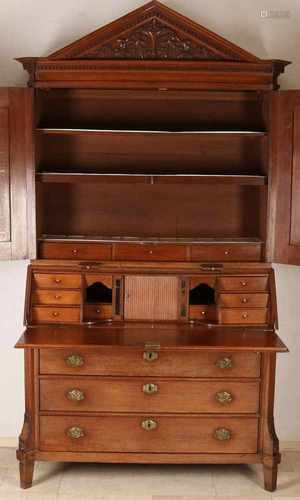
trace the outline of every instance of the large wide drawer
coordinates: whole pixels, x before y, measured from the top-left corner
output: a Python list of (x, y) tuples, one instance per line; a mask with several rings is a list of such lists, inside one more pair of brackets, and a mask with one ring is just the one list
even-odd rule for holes
[(114, 253), (115, 260), (140, 261), (183, 261), (187, 260), (187, 248), (185, 245), (161, 244), (124, 244), (115, 244), (115, 255)]
[(79, 307), (59, 307), (33, 306), (32, 309), (32, 322), (35, 323), (75, 323), (73, 322), (79, 323), (81, 315)]
[(45, 273), (34, 273), (33, 276), (34, 283), (36, 287), (40, 288), (71, 289), (81, 288), (81, 274), (65, 274), (55, 273), (51, 274)]
[(268, 287), (268, 276), (224, 276), (218, 278), (218, 286), (219, 290), (232, 291), (240, 291), (244, 292), (253, 291), (266, 291)]
[(147, 378), (114, 378), (109, 377), (94, 379), (80, 378), (64, 379), (52, 377), (40, 380), (40, 411), (57, 411), (124, 412), (181, 413), (256, 413), (259, 408), (259, 381), (246, 382), (226, 381), (183, 380)]
[(39, 248), (40, 258), (47, 259), (61, 259), (84, 260), (111, 260), (112, 252), (112, 248), (111, 244), (101, 243), (60, 242), (41, 242)]
[(242, 244), (232, 244), (207, 244), (191, 245), (191, 261), (208, 262), (212, 262), (217, 261), (222, 262), (261, 261), (261, 250), (262, 248), (260, 243)]
[(142, 376), (197, 377), (260, 377), (260, 357), (259, 353), (248, 352), (242, 353), (210, 352), (201, 352), (184, 350), (157, 351), (153, 352), (136, 349), (122, 349), (115, 352), (111, 350), (98, 348), (94, 349), (68, 349), (40, 349), (40, 374), (103, 375)]
[(173, 415), (153, 416), (146, 414), (141, 416), (133, 415), (107, 415), (94, 417), (70, 416), (40, 416), (40, 434), (39, 449), (43, 451), (98, 452), (126, 452), (179, 453), (257, 453), (258, 419), (252, 418), (181, 416)]

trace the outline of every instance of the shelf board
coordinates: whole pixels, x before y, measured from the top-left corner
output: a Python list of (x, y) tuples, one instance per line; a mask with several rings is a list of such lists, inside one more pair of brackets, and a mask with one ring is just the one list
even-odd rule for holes
[(36, 131), (44, 134), (53, 135), (62, 135), (103, 134), (124, 134), (151, 135), (202, 135), (239, 137), (244, 136), (254, 137), (267, 135), (267, 131), (238, 130), (234, 130), (230, 131), (226, 130), (152, 130), (117, 129), (99, 129), (77, 128), (37, 128)]
[(147, 243), (188, 244), (232, 244), (263, 244), (262, 240), (258, 238), (248, 238), (244, 237), (238, 238), (210, 238), (192, 237), (188, 238), (180, 237), (146, 237), (142, 236), (138, 237), (123, 236), (125, 237), (117, 236), (95, 236), (73, 235), (47, 235), (45, 234), (38, 238), (39, 241), (56, 242), (81, 242), (90, 243), (94, 242), (117, 243)]
[(41, 172), (36, 174), (36, 181), (47, 183), (119, 183), (142, 184), (156, 184), (183, 183), (218, 184), (241, 185), (254, 185), (258, 186), (267, 184), (268, 180), (267, 176), (259, 175), (216, 175), (194, 174), (132, 174), (118, 173), (114, 174), (108, 173), (68, 173), (46, 172)]

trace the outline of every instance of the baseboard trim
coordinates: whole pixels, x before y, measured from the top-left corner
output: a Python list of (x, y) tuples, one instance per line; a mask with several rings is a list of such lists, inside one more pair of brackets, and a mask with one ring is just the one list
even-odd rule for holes
[(0, 437), (0, 447), (6, 447), (17, 448), (18, 444), (18, 439), (13, 437)]
[[(296, 452), (300, 451), (300, 441), (281, 441), (280, 443), (280, 447), (281, 451), (292, 451)], [(6, 447), (17, 448), (18, 444), (18, 439), (13, 437), (0, 437), (0, 447)]]

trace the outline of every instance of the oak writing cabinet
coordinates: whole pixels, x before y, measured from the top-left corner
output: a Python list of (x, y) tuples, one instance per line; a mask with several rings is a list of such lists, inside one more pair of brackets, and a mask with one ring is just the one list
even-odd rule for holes
[[(18, 453), (22, 488), (31, 487), (35, 460), (131, 463), (263, 463), (266, 490), (275, 490), (280, 447), (274, 429), (273, 412), (276, 354), (288, 350), (278, 337), (275, 282), (271, 261), (300, 264), (300, 167), (298, 151), (300, 132), (300, 92), (279, 92), (278, 79), (288, 62), (260, 59), (155, 1), (45, 58), (20, 58), (30, 77), (28, 90), (21, 89), (26, 97), (26, 178), (29, 254), (33, 259), (28, 271), (25, 313), (26, 329), (16, 346), (25, 349), (26, 410)], [(7, 163), (8, 141), (1, 140), (1, 160), (7, 168), (15, 169)], [(4, 200), (0, 222), (6, 235), (8, 203)], [(0, 108), (0, 124), (4, 124), (9, 102), (3, 115)]]

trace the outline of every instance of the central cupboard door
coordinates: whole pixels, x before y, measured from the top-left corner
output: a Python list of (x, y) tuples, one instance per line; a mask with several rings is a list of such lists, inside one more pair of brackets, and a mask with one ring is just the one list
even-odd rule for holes
[(124, 316), (126, 320), (177, 320), (179, 315), (179, 281), (177, 277), (151, 276), (127, 276), (125, 279), (125, 299)]

